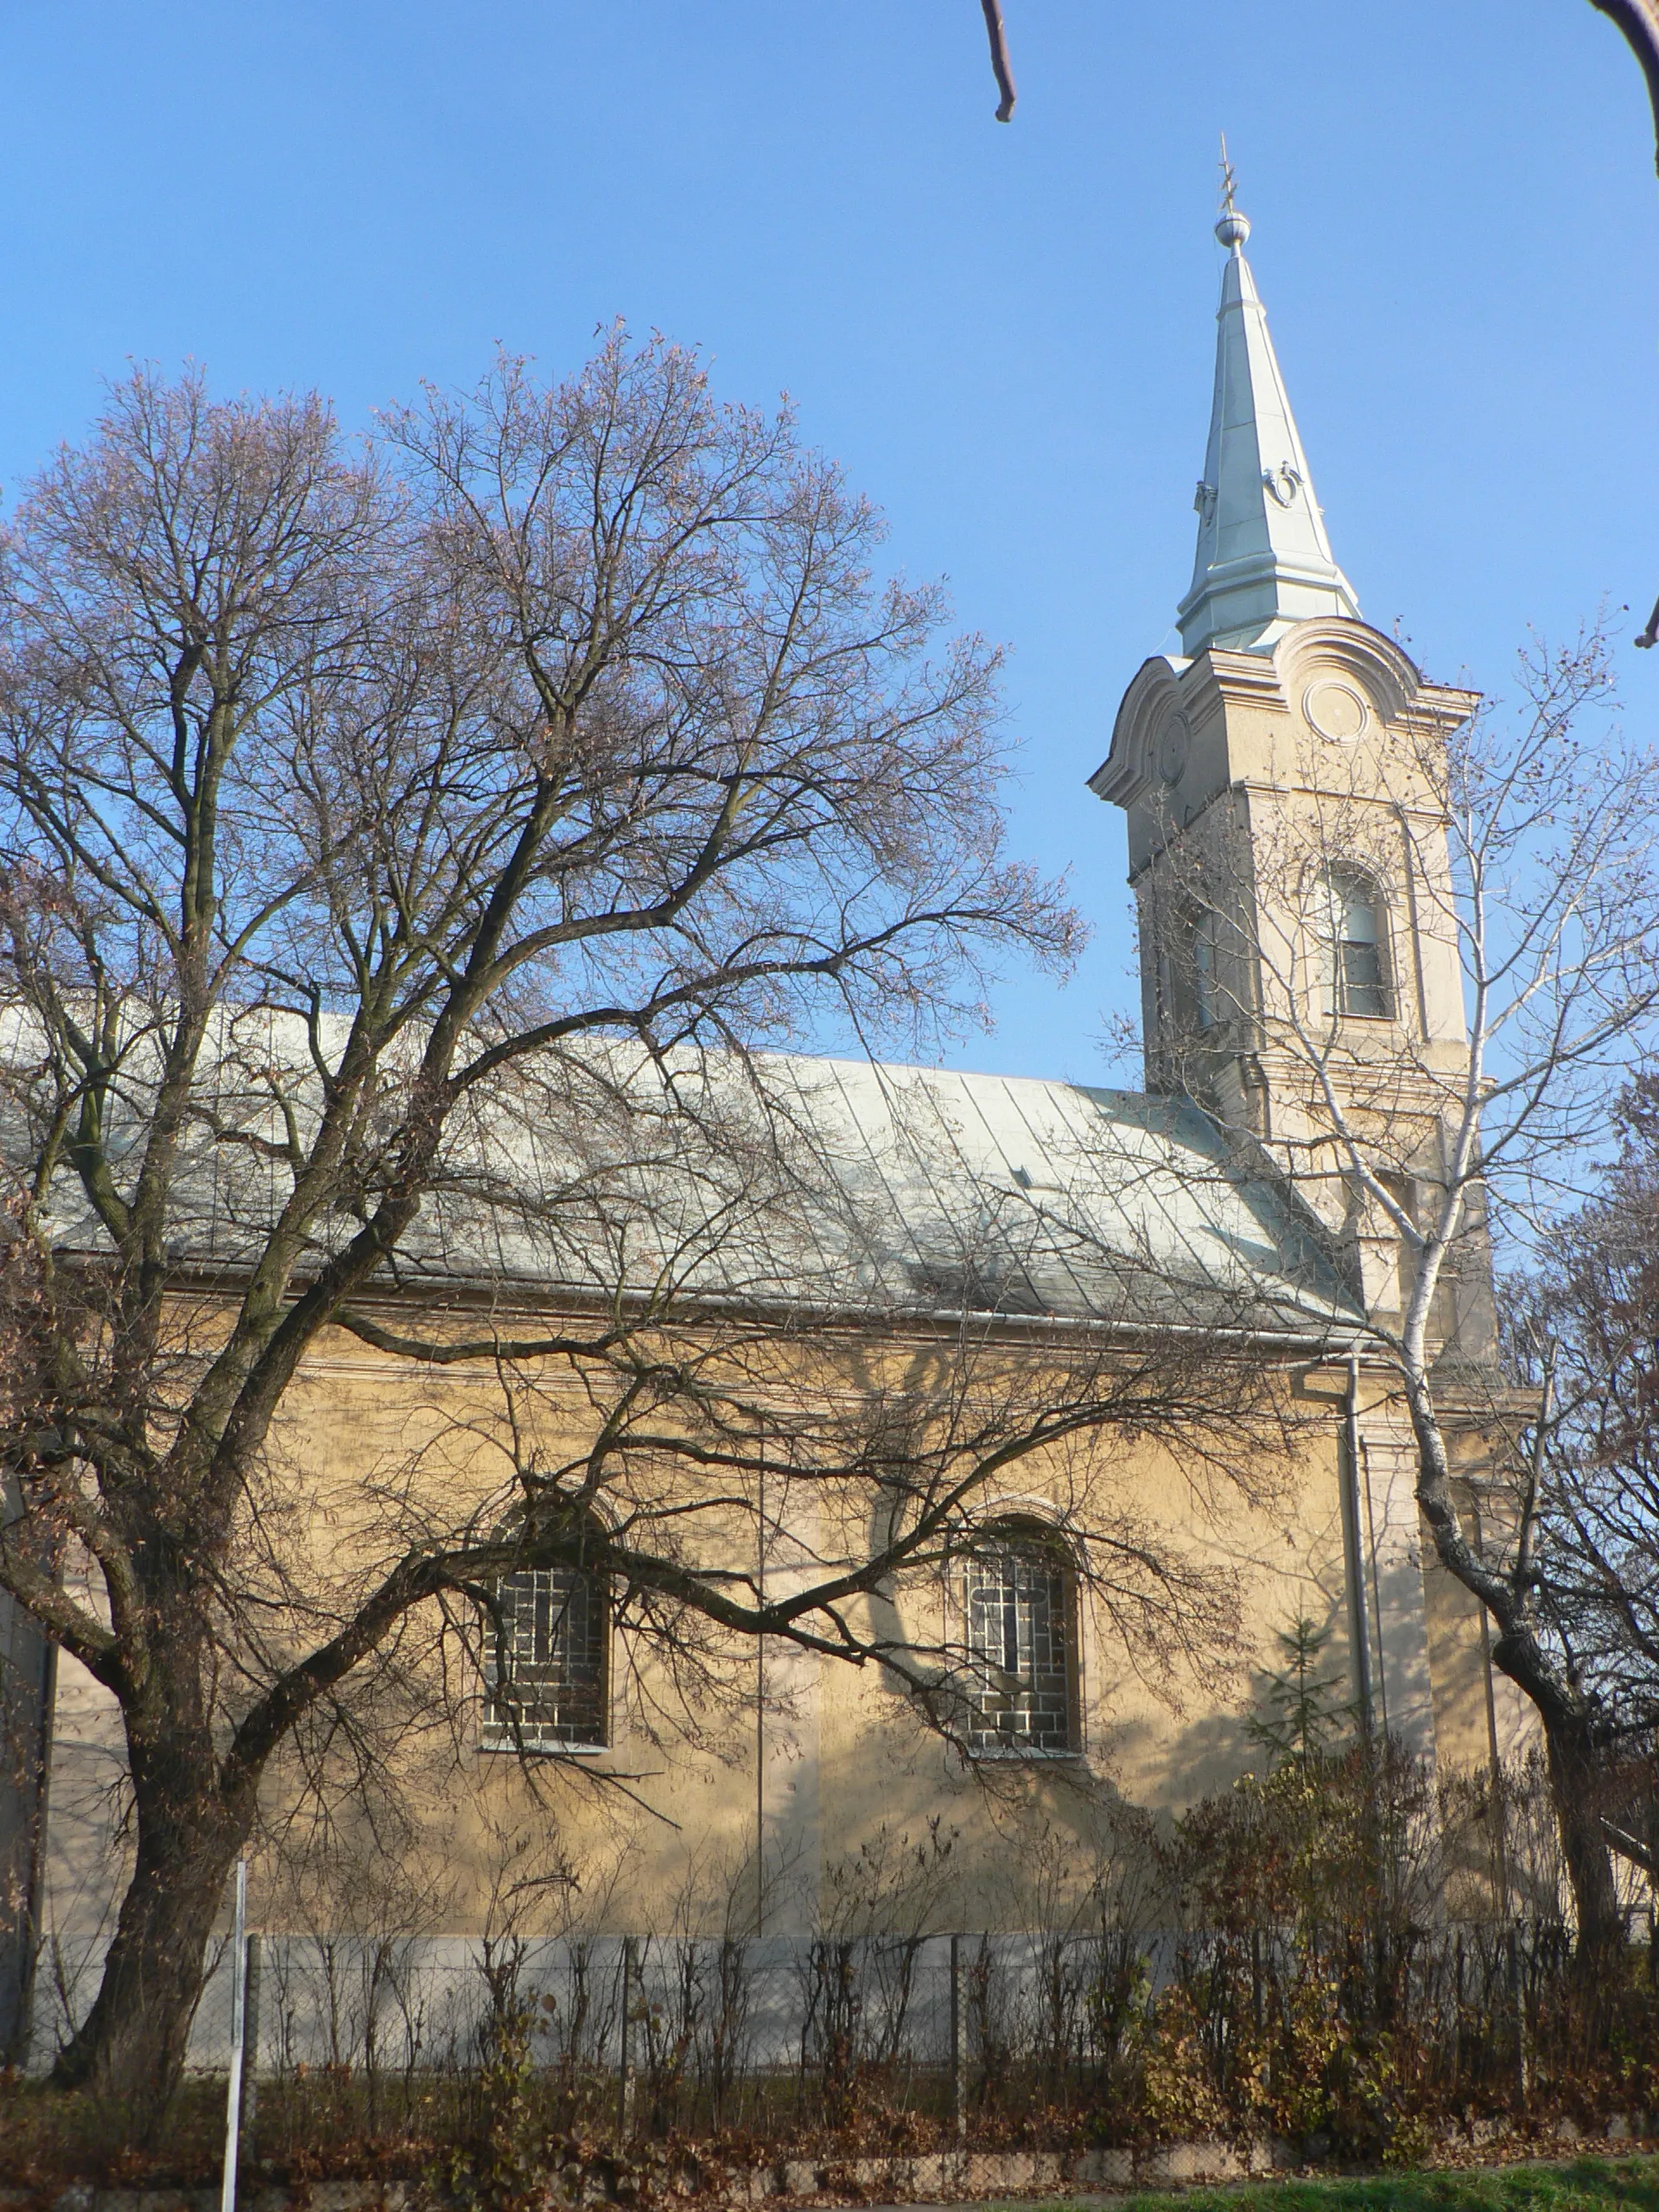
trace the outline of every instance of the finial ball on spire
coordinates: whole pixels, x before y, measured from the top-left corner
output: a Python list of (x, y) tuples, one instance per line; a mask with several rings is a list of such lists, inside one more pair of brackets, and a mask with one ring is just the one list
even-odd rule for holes
[(1249, 219), (1240, 211), (1229, 205), (1215, 226), (1215, 236), (1223, 245), (1230, 249), (1242, 247), (1249, 237), (1251, 226)]
[(1236, 209), (1235, 203), (1236, 173), (1229, 156), (1224, 131), (1220, 135), (1220, 156), (1222, 213), (1215, 230), (1216, 238), (1228, 249), (1241, 248), (1249, 236), (1250, 226), (1247, 218)]

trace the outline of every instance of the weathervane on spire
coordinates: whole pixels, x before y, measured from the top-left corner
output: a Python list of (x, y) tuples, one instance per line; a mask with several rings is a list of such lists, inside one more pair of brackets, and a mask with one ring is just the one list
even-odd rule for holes
[(1249, 219), (1235, 205), (1236, 172), (1229, 156), (1225, 135), (1224, 130), (1220, 136), (1221, 201), (1222, 212), (1214, 233), (1220, 243), (1232, 250), (1241, 249), (1251, 232)]

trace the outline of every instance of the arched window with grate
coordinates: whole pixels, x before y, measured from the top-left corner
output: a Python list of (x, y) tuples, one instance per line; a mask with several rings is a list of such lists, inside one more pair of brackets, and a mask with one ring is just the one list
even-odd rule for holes
[(484, 1741), (493, 1747), (550, 1751), (604, 1748), (609, 1740), (610, 1578), (593, 1570), (577, 1567), (522, 1568), (501, 1578), (495, 1586), (495, 1611), (485, 1623), (489, 1661)]
[(988, 1753), (1062, 1754), (1075, 1751), (1078, 1740), (1076, 1573), (1069, 1554), (1054, 1532), (1038, 1523), (1010, 1522), (982, 1536), (963, 1560), (962, 1576), (971, 1711), (968, 1731), (971, 1748)]
[(1389, 1018), (1390, 1012), (1384, 910), (1375, 882), (1360, 870), (1332, 869), (1320, 886), (1319, 922), (1320, 940), (1322, 1010), (1326, 1017)]

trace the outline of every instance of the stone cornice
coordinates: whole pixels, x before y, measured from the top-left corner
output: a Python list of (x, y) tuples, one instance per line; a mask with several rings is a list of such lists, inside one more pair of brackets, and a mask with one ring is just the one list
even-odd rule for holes
[(1331, 615), (1294, 624), (1271, 652), (1208, 647), (1190, 661), (1157, 655), (1145, 662), (1128, 688), (1118, 709), (1108, 757), (1087, 781), (1097, 797), (1128, 810), (1164, 775), (1158, 752), (1173, 730), (1181, 739), (1230, 707), (1266, 709), (1294, 720), (1303, 678), (1315, 670), (1347, 674), (1373, 702), (1383, 726), (1441, 738), (1467, 721), (1480, 703), (1478, 692), (1429, 683), (1396, 642), (1358, 620)]

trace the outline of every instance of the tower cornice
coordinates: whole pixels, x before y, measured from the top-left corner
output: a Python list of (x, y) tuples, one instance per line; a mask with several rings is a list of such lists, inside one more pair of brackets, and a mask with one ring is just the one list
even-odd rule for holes
[[(1089, 779), (1089, 787), (1101, 798), (1128, 810), (1162, 785), (1173, 791), (1187, 778), (1193, 734), (1232, 707), (1306, 721), (1319, 709), (1309, 696), (1316, 683), (1351, 683), (1362, 710), (1382, 722), (1444, 737), (1467, 721), (1480, 703), (1478, 692), (1428, 682), (1396, 641), (1355, 618), (1330, 617), (1298, 623), (1285, 632), (1270, 652), (1211, 647), (1190, 660), (1155, 655), (1141, 664), (1119, 706), (1108, 757)], [(1242, 779), (1230, 772), (1218, 780), (1230, 784)]]

